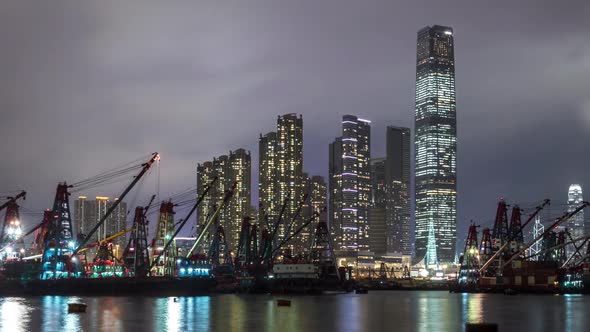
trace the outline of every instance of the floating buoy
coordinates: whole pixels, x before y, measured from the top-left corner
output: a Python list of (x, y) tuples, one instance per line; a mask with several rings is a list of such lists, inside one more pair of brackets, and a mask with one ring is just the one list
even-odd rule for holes
[(291, 306), (291, 301), (289, 300), (282, 299), (278, 299), (277, 302), (277, 306)]
[(85, 313), (87, 305), (83, 303), (68, 303), (68, 313)]

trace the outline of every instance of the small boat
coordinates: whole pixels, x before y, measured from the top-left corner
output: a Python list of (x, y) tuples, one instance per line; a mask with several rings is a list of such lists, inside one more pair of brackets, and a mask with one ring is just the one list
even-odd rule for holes
[(68, 303), (68, 312), (71, 313), (85, 313), (87, 305), (84, 303)]
[(282, 299), (278, 299), (277, 302), (277, 306), (291, 306), (291, 301), (289, 300)]
[(365, 288), (357, 288), (355, 291), (356, 294), (367, 294), (368, 292), (369, 291)]
[(519, 293), (515, 290), (511, 288), (508, 288), (504, 290), (504, 294), (507, 295), (515, 295)]

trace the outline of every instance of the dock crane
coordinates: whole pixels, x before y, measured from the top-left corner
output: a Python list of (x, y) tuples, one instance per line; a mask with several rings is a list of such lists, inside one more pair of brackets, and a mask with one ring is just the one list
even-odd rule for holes
[[(26, 199), (26, 192), (22, 190), (19, 194), (13, 197), (7, 197), (7, 200), (4, 204), (0, 205), (0, 211), (7, 209), (4, 222), (1, 229), (0, 234), (0, 241), (8, 240), (13, 241), (21, 235), (20, 227), (19, 212), (18, 207), (17, 200), (21, 198)], [(8, 235), (8, 239), (4, 238)], [(8, 228), (8, 231), (5, 230)]]
[[(502, 254), (504, 250), (508, 247), (513, 239), (510, 236), (507, 241), (484, 263), (478, 271), (479, 275), (482, 275), (490, 265), (498, 256)], [(537, 207), (533, 213), (529, 217), (522, 225), (519, 230), (514, 234), (522, 233), (522, 231), (534, 218), (544, 207), (550, 204), (550, 199), (545, 199), (541, 205)], [(513, 257), (510, 261), (515, 257), (532, 245), (537, 240), (535, 240), (523, 250), (523, 249), (520, 250), (511, 257)], [(506, 264), (502, 265), (506, 267)]]

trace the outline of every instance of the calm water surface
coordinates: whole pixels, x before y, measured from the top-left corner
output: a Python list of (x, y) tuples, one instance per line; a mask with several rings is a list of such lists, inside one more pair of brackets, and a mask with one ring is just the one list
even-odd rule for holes
[[(465, 322), (498, 322), (500, 331), (590, 331), (590, 296), (568, 295), (524, 295), (508, 296), (500, 294), (451, 294), (447, 292), (375, 291), (365, 295), (348, 294), (338, 295), (281, 297), (266, 295), (220, 295), (196, 297), (165, 298), (147, 297), (62, 297), (55, 296), (20, 298), (0, 298), (0, 330), (5, 331), (323, 331), (462, 331)], [(80, 314), (67, 314), (67, 303), (80, 301), (88, 304), (87, 312)], [(292, 299), (292, 307), (276, 307), (276, 298)]]

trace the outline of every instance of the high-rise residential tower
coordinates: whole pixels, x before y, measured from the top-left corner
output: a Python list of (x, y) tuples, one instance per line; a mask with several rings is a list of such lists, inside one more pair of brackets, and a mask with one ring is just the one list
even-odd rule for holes
[(228, 152), (229, 154), (218, 157), (197, 166), (197, 195), (201, 195), (205, 188), (216, 175), (218, 179), (205, 198), (199, 206), (197, 215), (198, 225), (203, 225), (213, 212), (215, 207), (222, 203), (224, 193), (231, 188), (235, 181), (237, 185), (233, 197), (219, 214), (219, 222), (224, 228), (227, 240), (230, 248), (236, 248), (238, 243), (239, 233), (242, 219), (250, 214), (251, 194), (251, 161), (250, 152), (243, 149)]
[[(98, 196), (93, 200), (88, 200), (86, 196), (79, 196), (74, 203), (74, 223), (76, 231), (78, 237), (86, 237), (91, 229), (103, 218), (107, 211), (115, 202), (109, 200), (109, 197)], [(125, 202), (121, 202), (105, 221), (90, 238), (89, 243), (99, 241), (125, 230), (126, 226), (127, 207)], [(120, 236), (112, 240), (113, 246), (113, 252), (115, 256), (121, 255), (126, 245), (125, 236)], [(90, 251), (94, 253), (95, 249)], [(115, 201), (119, 200), (116, 197)]]
[(342, 236), (342, 207), (343, 203), (342, 198), (342, 175), (343, 169), (342, 160), (342, 137), (338, 137), (329, 146), (329, 188), (329, 211), (328, 224), (330, 228), (331, 235), (335, 249), (340, 249), (340, 247)]
[[(278, 202), (278, 183), (277, 164), (278, 160), (277, 155), (277, 132), (270, 132), (264, 135), (261, 134), (259, 138), (259, 182), (258, 186), (259, 194), (259, 217), (264, 219), (265, 215), (269, 218), (276, 218), (275, 214), (280, 208), (280, 202)], [(266, 223), (261, 220), (261, 224)]]
[(370, 121), (362, 119), (352, 115), (344, 115), (342, 122), (342, 137), (337, 138), (330, 146), (330, 166), (331, 200), (330, 224), (335, 238), (336, 249), (352, 252), (369, 251), (368, 214), (371, 201), (371, 191), (372, 187), (371, 180), (370, 157)]
[[(286, 230), (284, 226), (294, 218), (299, 204), (303, 196), (303, 123), (302, 116), (292, 113), (277, 117), (277, 131), (260, 136), (259, 143), (260, 150), (259, 159), (259, 193), (260, 207), (272, 221), (278, 218), (284, 200), (288, 198), (288, 202), (277, 234), (279, 239), (284, 238)], [(303, 248), (301, 242), (296, 243), (294, 241), (288, 245), (295, 253), (301, 252)], [(302, 224), (301, 215), (295, 222), (294, 230)]]
[[(418, 33), (415, 108), (415, 259), (420, 260), (425, 256), (429, 233), (435, 237), (432, 242), (436, 244), (436, 248), (438, 260), (444, 262), (454, 262), (456, 255), (457, 197), (457, 142), (455, 86), (454, 42), (453, 31), (450, 27), (436, 26), (422, 28)], [(429, 224), (433, 227), (434, 231), (429, 232)]]
[(410, 231), (411, 227), (410, 222), (411, 218), (410, 207), (410, 129), (401, 127), (388, 126), (386, 133), (386, 151), (385, 174), (386, 199), (387, 249), (387, 253), (400, 253), (406, 255), (411, 255), (411, 238)]

